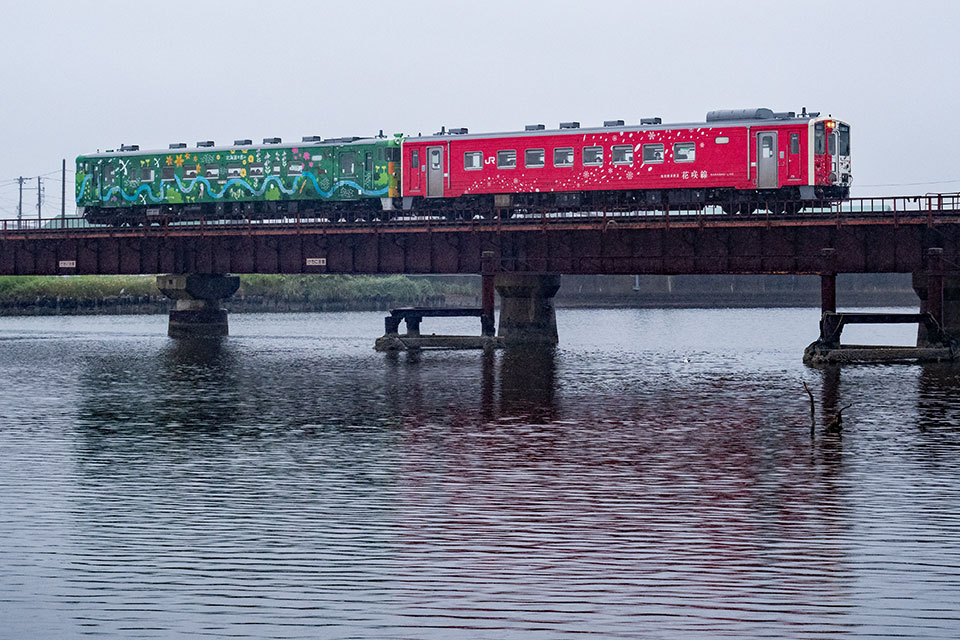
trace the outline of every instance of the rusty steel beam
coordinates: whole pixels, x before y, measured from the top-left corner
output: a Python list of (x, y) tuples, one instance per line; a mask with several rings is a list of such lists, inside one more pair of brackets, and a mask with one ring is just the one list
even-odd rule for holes
[(942, 263), (950, 272), (960, 268), (960, 218), (947, 221), (902, 215), (897, 218), (837, 220), (765, 220), (761, 219), (688, 220), (525, 221), (499, 225), (490, 221), (417, 225), (302, 225), (274, 226), (236, 225), (119, 229), (76, 229), (50, 233), (41, 230), (0, 232), (0, 275), (130, 274), (143, 273), (392, 273), (435, 274), (482, 273), (482, 253), (491, 252), (497, 256), (496, 271), (526, 273), (599, 274), (795, 274), (913, 272), (924, 271), (930, 248), (942, 248)]

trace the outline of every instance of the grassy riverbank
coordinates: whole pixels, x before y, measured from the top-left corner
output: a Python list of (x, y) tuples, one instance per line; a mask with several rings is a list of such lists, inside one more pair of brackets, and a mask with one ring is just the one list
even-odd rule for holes
[[(471, 297), (477, 293), (468, 285), (434, 279), (414, 278), (400, 275), (388, 276), (368, 276), (241, 275), (241, 288), (225, 305), (229, 307), (241, 307), (245, 310), (262, 310), (379, 309), (395, 306), (426, 304), (443, 304), (445, 299)], [(80, 276), (64, 277), (18, 276), (0, 278), (0, 313), (11, 314), (27, 313), (160, 312), (168, 307), (169, 301), (156, 289), (156, 276)]]

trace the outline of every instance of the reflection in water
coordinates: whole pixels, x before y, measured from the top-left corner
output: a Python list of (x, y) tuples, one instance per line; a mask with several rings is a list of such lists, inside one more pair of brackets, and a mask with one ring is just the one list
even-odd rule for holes
[[(960, 475), (954, 463), (960, 442), (956, 367), (853, 367), (812, 373), (798, 361), (803, 345), (756, 344), (758, 333), (737, 311), (644, 312), (567, 312), (561, 348), (537, 351), (376, 354), (365, 341), (310, 336), (305, 315), (270, 318), (275, 337), (243, 337), (243, 315), (232, 319), (241, 337), (193, 343), (105, 336), (1, 344), (0, 371), (30, 388), (57, 392), (7, 396), (0, 445), (7, 463), (0, 468), (0, 614), (12, 636), (101, 634), (109, 637), (195, 635), (246, 637), (556, 637), (589, 632), (604, 637), (810, 637), (907, 635), (953, 637), (960, 600)], [(809, 408), (800, 377), (818, 393), (820, 423), (847, 403), (844, 437), (809, 436)], [(803, 333), (790, 326), (792, 311), (768, 310), (758, 323), (781, 328), (783, 343)], [(616, 335), (643, 336), (637, 343), (605, 342), (598, 326), (617, 327)], [(703, 327), (737, 327), (705, 345)], [(381, 314), (370, 314), (371, 336), (380, 329)]]

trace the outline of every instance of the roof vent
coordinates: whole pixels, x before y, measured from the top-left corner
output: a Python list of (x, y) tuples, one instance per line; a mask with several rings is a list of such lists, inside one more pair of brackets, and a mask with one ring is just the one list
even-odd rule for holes
[(706, 122), (740, 120), (765, 120), (774, 118), (774, 112), (768, 108), (753, 108), (751, 109), (739, 109), (717, 110), (708, 112), (706, 116)]
[(315, 135), (311, 136), (306, 136), (302, 137), (302, 142), (307, 142), (314, 143), (321, 142), (322, 140), (321, 136), (318, 136)]
[(790, 111), (788, 112), (774, 112), (774, 119), (791, 119), (797, 117), (795, 112)]
[(525, 131), (540, 131), (545, 130), (545, 124), (530, 124), (525, 126)]
[(460, 135), (464, 135), (468, 133), (468, 128), (452, 128), (448, 130), (450, 134)]
[(613, 127), (624, 126), (624, 120), (606, 120), (602, 123), (604, 127)]
[(122, 144), (119, 151), (124, 152), (139, 151), (139, 145), (126, 145)]
[(249, 146), (253, 144), (251, 139), (239, 139), (238, 140), (234, 140), (234, 145), (237, 146)]
[(280, 144), (282, 143), (282, 139), (278, 137), (272, 137), (268, 138), (263, 138), (262, 141), (263, 144)]
[(349, 143), (362, 139), (359, 137), (354, 136), (352, 137), (348, 137), (332, 138), (324, 139), (323, 142), (336, 143)]
[(210, 140), (206, 140), (208, 141), (199, 141), (195, 144), (198, 148), (207, 147), (213, 147), (214, 145), (214, 141)]
[(561, 122), (559, 125), (560, 129), (576, 129), (580, 127), (580, 122), (570, 121), (572, 122)]
[(653, 117), (649, 118), (640, 118), (640, 125), (658, 125), (662, 124), (662, 119), (659, 117)]
[(187, 144), (183, 142), (180, 142), (176, 143), (170, 143), (169, 145), (169, 149), (182, 149), (187, 147)]

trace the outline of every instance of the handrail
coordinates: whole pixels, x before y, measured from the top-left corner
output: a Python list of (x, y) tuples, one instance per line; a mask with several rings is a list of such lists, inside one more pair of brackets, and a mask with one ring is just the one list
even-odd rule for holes
[[(438, 212), (391, 212), (378, 215), (377, 230), (438, 230), (452, 225), (491, 226), (499, 231), (513, 226), (534, 224), (544, 229), (558, 223), (595, 224), (601, 229), (611, 222), (630, 221), (658, 221), (667, 229), (675, 222), (689, 221), (702, 225), (725, 222), (769, 224), (778, 221), (800, 222), (829, 220), (837, 224), (866, 220), (877, 221), (889, 220), (894, 226), (909, 221), (934, 225), (939, 222), (960, 223), (960, 192), (891, 196), (873, 196), (835, 201), (783, 201), (771, 200), (755, 204), (733, 201), (720, 205), (688, 205), (666, 202), (654, 207), (642, 203), (586, 206), (579, 208), (564, 207), (526, 206), (519, 210), (497, 207), (479, 220), (474, 218), (475, 210), (465, 208), (464, 219)], [(0, 220), (0, 237), (75, 235), (87, 233), (105, 233), (131, 235), (178, 232), (188, 235), (193, 229), (200, 236), (223, 230), (242, 230), (249, 234), (259, 230), (285, 230), (370, 228), (370, 222), (346, 220), (343, 214), (309, 217), (299, 212), (288, 217), (276, 214), (248, 215), (226, 219), (211, 218), (205, 215), (192, 219), (179, 219), (166, 215), (138, 220), (128, 216), (113, 224), (95, 224), (77, 216), (65, 217), (6, 219)]]

